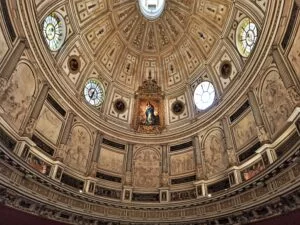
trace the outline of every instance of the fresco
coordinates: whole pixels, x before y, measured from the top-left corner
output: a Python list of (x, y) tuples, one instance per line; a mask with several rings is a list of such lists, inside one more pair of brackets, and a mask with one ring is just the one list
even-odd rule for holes
[(2, 61), (9, 48), (8, 47), (7, 43), (3, 34), (3, 32), (0, 26), (0, 62)]
[(70, 137), (68, 141), (67, 148), (64, 161), (67, 165), (81, 172), (86, 172), (86, 168), (90, 149), (92, 143), (91, 142), (91, 138), (89, 132), (84, 127), (80, 126), (76, 126), (72, 129)]
[(46, 138), (54, 144), (56, 144), (63, 124), (61, 120), (45, 105), (44, 105), (42, 109), (36, 125), (36, 130), (40, 133)]
[(106, 170), (121, 174), (123, 173), (123, 166), (124, 154), (120, 153), (110, 150), (103, 148), (101, 148), (100, 153), (100, 159), (98, 164), (100, 168)]
[(292, 102), (290, 101), (288, 93), (278, 72), (276, 71), (271, 71), (267, 76), (264, 81), (262, 88), (261, 97), (269, 125), (272, 134), (280, 130), (287, 122), (288, 117), (292, 112)]
[(246, 145), (252, 141), (257, 135), (256, 125), (252, 111), (249, 111), (239, 122), (234, 125), (232, 129), (234, 138), (236, 144), (237, 150), (239, 150)]
[(133, 162), (133, 183), (135, 187), (154, 188), (155, 188), (159, 187), (160, 183), (160, 174), (161, 170), (160, 165), (160, 157), (159, 153), (157, 153), (155, 149), (148, 147), (150, 148), (144, 148), (136, 152)]
[(19, 63), (14, 72), (8, 82), (4, 82), (0, 84), (0, 113), (5, 113), (9, 121), (18, 129), (20, 129), (22, 123), (27, 113), (35, 91), (35, 82), (33, 73), (31, 69), (28, 65), (24, 63)]
[(228, 156), (226, 152), (225, 145), (223, 137), (223, 133), (219, 130), (214, 130), (206, 137), (204, 145), (205, 149), (204, 154), (204, 158), (206, 169), (207, 175), (208, 177), (213, 175), (219, 172), (221, 172), (228, 168), (229, 164)]
[(186, 173), (191, 172), (195, 170), (195, 166), (194, 153), (193, 151), (189, 151), (181, 154), (172, 155), (170, 158), (171, 175), (177, 175)]

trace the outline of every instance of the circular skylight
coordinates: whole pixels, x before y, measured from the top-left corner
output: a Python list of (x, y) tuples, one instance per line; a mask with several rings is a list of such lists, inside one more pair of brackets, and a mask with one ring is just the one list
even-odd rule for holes
[(50, 15), (46, 17), (43, 23), (43, 34), (48, 46), (51, 51), (57, 51), (60, 49), (64, 42), (66, 35), (66, 28), (64, 20), (60, 14), (56, 13), (51, 13)]
[(199, 84), (195, 90), (194, 95), (194, 101), (196, 105), (196, 107), (200, 110), (204, 110), (208, 108), (213, 104), (215, 97), (215, 91), (214, 87), (211, 82), (205, 81)]
[(248, 57), (250, 54), (256, 43), (258, 34), (256, 25), (248, 18), (244, 18), (239, 24), (237, 29), (236, 36), (236, 42), (238, 50), (243, 57)]
[(84, 89), (84, 94), (86, 101), (90, 104), (94, 106), (99, 106), (103, 103), (105, 96), (105, 92), (103, 86), (101, 82), (95, 79), (91, 79), (87, 81), (87, 82)]
[(140, 7), (141, 12), (147, 19), (152, 20), (157, 19), (162, 13), (164, 9), (165, 4), (165, 0), (140, 0), (138, 1), (139, 5), (139, 9)]

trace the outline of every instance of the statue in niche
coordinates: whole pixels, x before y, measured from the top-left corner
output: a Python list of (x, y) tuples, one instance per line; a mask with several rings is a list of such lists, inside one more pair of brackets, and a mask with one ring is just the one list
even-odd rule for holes
[(144, 133), (154, 133), (156, 134), (161, 133), (164, 127), (164, 108), (163, 104), (164, 96), (160, 88), (155, 80), (151, 78), (151, 72), (148, 79), (149, 80), (144, 81), (142, 87), (141, 85), (136, 93), (135, 109), (132, 126), (137, 132)]

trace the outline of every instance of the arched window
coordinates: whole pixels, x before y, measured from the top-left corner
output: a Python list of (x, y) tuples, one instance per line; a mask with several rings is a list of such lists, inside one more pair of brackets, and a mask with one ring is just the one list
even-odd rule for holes
[(248, 57), (253, 49), (256, 43), (257, 39), (258, 33), (256, 25), (252, 22), (250, 18), (244, 18), (239, 24), (237, 28), (236, 37), (236, 42), (237, 48), (240, 54), (244, 57)]
[(141, 12), (147, 19), (152, 20), (157, 19), (162, 13), (164, 9), (165, 4), (165, 0), (140, 0), (138, 1), (139, 5), (139, 9), (140, 7)]
[(215, 99), (215, 91), (214, 87), (211, 82), (207, 81), (204, 81), (200, 83), (195, 90), (194, 95), (194, 100), (196, 107), (200, 110), (204, 110), (210, 107), (213, 103)]
[(66, 27), (65, 22), (62, 16), (55, 12), (50, 14), (50, 15), (46, 17), (43, 23), (43, 34), (46, 42), (48, 46), (51, 51), (58, 51), (64, 43), (66, 35)]

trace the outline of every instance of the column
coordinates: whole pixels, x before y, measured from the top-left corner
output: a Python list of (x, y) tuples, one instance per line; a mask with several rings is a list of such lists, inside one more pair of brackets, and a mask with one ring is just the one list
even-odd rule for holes
[(90, 164), (89, 175), (93, 177), (96, 177), (97, 169), (100, 156), (101, 146), (102, 141), (103, 137), (102, 133), (99, 131), (97, 131), (97, 132), (93, 148), (91, 163)]
[(164, 186), (168, 186), (169, 175), (169, 171), (168, 156), (167, 145), (162, 145), (162, 170), (161, 185)]
[(285, 87), (286, 87), (290, 97), (292, 101), (295, 105), (299, 105), (300, 103), (300, 95), (299, 91), (294, 82), (291, 76), (292, 73), (289, 71), (287, 66), (284, 60), (282, 55), (279, 51), (278, 48), (273, 48), (272, 51), (273, 57), (276, 63), (281, 77)]
[(237, 165), (237, 159), (233, 145), (230, 133), (230, 130), (227, 117), (224, 117), (222, 120), (223, 129), (225, 142), (229, 160), (229, 165), (232, 166)]
[(4, 79), (7, 81), (9, 80), (17, 65), (24, 50), (26, 46), (26, 40), (24, 39), (20, 39), (18, 43), (15, 45), (12, 53), (7, 61), (0, 70), (0, 79)]
[(202, 150), (200, 146), (199, 136), (194, 136), (193, 139), (194, 154), (196, 170), (196, 174), (197, 180), (200, 180), (204, 178), (204, 169), (203, 158), (201, 154), (202, 154)]
[(35, 104), (32, 111), (30, 116), (27, 122), (27, 124), (25, 128), (24, 135), (29, 136), (31, 137), (33, 133), (35, 126), (37, 120), (44, 104), (44, 102), (47, 96), (49, 90), (49, 86), (46, 84), (44, 84), (35, 102)]
[(126, 158), (126, 166), (125, 183), (127, 185), (131, 185), (132, 183), (132, 168), (133, 152), (133, 144), (128, 144), (128, 146)]
[(249, 101), (257, 127), (257, 131), (258, 137), (261, 143), (268, 143), (270, 142), (270, 138), (269, 135), (266, 130), (264, 124), (263, 119), (260, 113), (258, 104), (254, 93), (251, 89), (248, 93), (248, 97)]
[(71, 112), (68, 114), (68, 118), (64, 127), (64, 129), (62, 133), (62, 138), (61, 136), (60, 144), (64, 145), (67, 144), (68, 139), (71, 131), (72, 125), (74, 118), (75, 114)]

